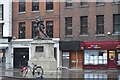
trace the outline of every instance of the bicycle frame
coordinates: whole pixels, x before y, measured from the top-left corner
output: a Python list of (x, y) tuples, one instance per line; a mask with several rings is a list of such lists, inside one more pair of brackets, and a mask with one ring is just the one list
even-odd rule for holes
[[(31, 75), (30, 77), (33, 76), (33, 77), (36, 77), (36, 78), (39, 77), (39, 74), (41, 74), (40, 76), (41, 76), (41, 78), (43, 77), (43, 70), (41, 66), (38, 66), (32, 63), (33, 64), (33, 67), (30, 66), (28, 65), (28, 66), (26, 66), (21, 69), (21, 72), (23, 72), (23, 78), (25, 78), (27, 74), (28, 75), (28, 72), (30, 72)], [(42, 70), (40, 72), (38, 71), (36, 72), (37, 69), (39, 69)], [(40, 73), (42, 71), (42, 73)], [(29, 71), (29, 70), (31, 70)], [(26, 72), (24, 73), (24, 72)], [(37, 73), (37, 74), (36, 74)], [(37, 76), (36, 76), (37, 75)]]
[[(33, 67), (27, 66), (22, 68), (21, 71), (22, 72), (27, 70), (31, 70), (29, 71), (33, 74), (31, 75), (34, 76), (34, 70), (36, 66), (34, 65)], [(23, 76), (24, 78), (27, 74), (27, 72), (25, 76)]]

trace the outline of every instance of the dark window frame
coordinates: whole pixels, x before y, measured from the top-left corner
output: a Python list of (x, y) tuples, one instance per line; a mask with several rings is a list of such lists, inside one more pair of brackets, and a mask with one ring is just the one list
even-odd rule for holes
[(65, 17), (65, 35), (72, 35), (72, 17)]
[(100, 1), (102, 0), (96, 0), (96, 4), (99, 5), (104, 5), (105, 4), (104, 0)]
[(81, 6), (88, 6), (88, 0), (84, 1), (86, 0), (81, 0), (80, 5)]
[(80, 35), (88, 35), (88, 16), (81, 16), (80, 19), (80, 25), (81, 23), (80, 29), (81, 27)]
[(37, 35), (36, 30), (37, 26), (36, 21), (33, 21), (32, 24), (32, 38), (35, 38)]
[(2, 4), (0, 4), (1, 8), (1, 14), (0, 12), (1, 17), (0, 20), (3, 20), (4, 10), (4, 5)]
[(26, 5), (25, 0), (19, 0), (19, 12), (25, 12), (26, 8)]
[(25, 24), (26, 26), (25, 22), (19, 22), (19, 37), (17, 38), (21, 39), (25, 39)]
[(65, 5), (65, 7), (72, 7), (72, 0), (66, 0)]
[[(113, 34), (120, 34), (120, 28), (119, 30), (120, 24), (120, 14), (114, 14), (113, 17)], [(117, 17), (119, 18), (114, 18)]]
[(32, 0), (32, 11), (39, 11), (39, 0)]
[(0, 38), (3, 38), (3, 23), (0, 23), (0, 31), (1, 29), (0, 34)]
[(54, 10), (54, 4), (53, 0), (47, 0), (46, 3), (46, 10)]
[(120, 0), (113, 0), (113, 3), (115, 3), (119, 4)]
[(104, 34), (104, 15), (97, 15), (96, 18), (96, 34)]
[(53, 28), (54, 30), (53, 26), (54, 22), (52, 21), (46, 21), (46, 34), (51, 38), (53, 38), (53, 30), (54, 32)]

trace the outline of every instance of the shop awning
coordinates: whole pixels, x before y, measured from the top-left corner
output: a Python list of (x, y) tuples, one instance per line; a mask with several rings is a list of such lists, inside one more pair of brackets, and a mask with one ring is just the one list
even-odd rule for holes
[(59, 45), (60, 50), (68, 51), (69, 50), (80, 50), (80, 41), (61, 41), (60, 40)]
[(82, 41), (81, 48), (82, 49), (88, 49), (88, 50), (90, 49), (95, 50), (93, 49), (97, 50), (99, 49), (106, 50), (116, 50), (120, 49), (120, 41), (87, 41), (89, 42), (85, 41), (83, 43)]

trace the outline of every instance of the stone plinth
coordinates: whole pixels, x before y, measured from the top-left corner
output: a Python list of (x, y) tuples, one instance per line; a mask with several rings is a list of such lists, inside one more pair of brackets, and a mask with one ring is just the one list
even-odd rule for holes
[(57, 62), (54, 57), (54, 41), (50, 40), (33, 40), (31, 43), (31, 51), (32, 49), (31, 53), (32, 51), (31, 58), (28, 63), (30, 66), (31, 64), (32, 63), (42, 66), (42, 67), (44, 71), (44, 73), (55, 71), (57, 67)]

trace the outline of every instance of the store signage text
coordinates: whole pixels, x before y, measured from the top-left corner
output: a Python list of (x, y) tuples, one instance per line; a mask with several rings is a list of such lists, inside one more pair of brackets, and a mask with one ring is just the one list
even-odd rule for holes
[(98, 45), (91, 45), (87, 48), (93, 48), (95, 49), (102, 48)]

